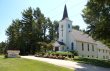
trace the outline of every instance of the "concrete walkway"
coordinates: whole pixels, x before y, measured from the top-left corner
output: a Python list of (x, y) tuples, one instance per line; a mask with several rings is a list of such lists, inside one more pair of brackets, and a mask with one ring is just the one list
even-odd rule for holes
[(91, 65), (87, 64), (83, 64), (75, 62), (64, 60), (52, 59), (48, 58), (44, 58), (31, 56), (22, 56), (20, 57), (30, 59), (37, 60), (49, 63), (60, 66), (72, 69), (75, 69), (77, 71), (110, 71), (110, 68), (105, 68)]

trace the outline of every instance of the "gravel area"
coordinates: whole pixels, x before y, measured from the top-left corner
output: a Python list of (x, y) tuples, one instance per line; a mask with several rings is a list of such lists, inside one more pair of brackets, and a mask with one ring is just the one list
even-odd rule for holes
[(48, 58), (44, 58), (31, 56), (20, 56), (23, 58), (32, 59), (33, 60), (37, 60), (49, 63), (60, 66), (72, 69), (75, 69), (75, 71), (110, 71), (110, 68), (106, 68), (95, 66), (92, 65), (79, 63), (71, 61), (65, 60), (52, 59)]

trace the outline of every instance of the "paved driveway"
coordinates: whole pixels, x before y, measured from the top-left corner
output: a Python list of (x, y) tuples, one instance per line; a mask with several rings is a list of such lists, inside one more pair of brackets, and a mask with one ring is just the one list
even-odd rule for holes
[(73, 69), (75, 69), (77, 71), (110, 71), (110, 68), (105, 68), (91, 65), (87, 64), (83, 64), (75, 62), (64, 60), (53, 59), (45, 58), (38, 57), (30, 56), (22, 56), (20, 57), (30, 59), (42, 61), (56, 65), (68, 68)]

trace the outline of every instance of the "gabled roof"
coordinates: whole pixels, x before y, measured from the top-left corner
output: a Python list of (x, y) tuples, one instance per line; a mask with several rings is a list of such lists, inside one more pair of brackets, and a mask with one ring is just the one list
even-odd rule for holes
[(71, 33), (69, 34), (73, 36), (72, 37), (77, 41), (80, 41), (85, 42), (92, 43), (96, 44), (98, 49), (103, 49), (110, 50), (106, 45), (99, 41), (96, 41), (90, 36), (89, 35), (77, 30), (73, 29)]
[(66, 18), (68, 18), (68, 14), (66, 4), (65, 5), (63, 15), (62, 21), (63, 20)]
[(66, 45), (63, 43), (65, 42), (57, 41), (53, 44), (53, 46), (58, 47), (60, 47), (62, 45)]
[(101, 42), (99, 41), (95, 42), (97, 43), (97, 48), (102, 49), (110, 50), (108, 47)]
[(92, 43), (95, 43), (95, 39), (94, 41), (93, 38), (89, 36), (89, 35), (77, 30), (73, 29), (71, 33), (70, 33), (74, 38), (75, 40), (80, 41)]
[(58, 41), (57, 42), (61, 45), (65, 45), (64, 42)]

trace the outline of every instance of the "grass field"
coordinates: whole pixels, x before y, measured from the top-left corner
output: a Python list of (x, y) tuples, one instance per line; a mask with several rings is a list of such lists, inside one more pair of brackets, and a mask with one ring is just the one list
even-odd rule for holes
[(0, 71), (74, 71), (72, 70), (67, 68), (61, 67), (54, 65), (43, 62), (32, 60), (20, 58), (8, 58), (4, 59), (3, 56), (0, 56)]

